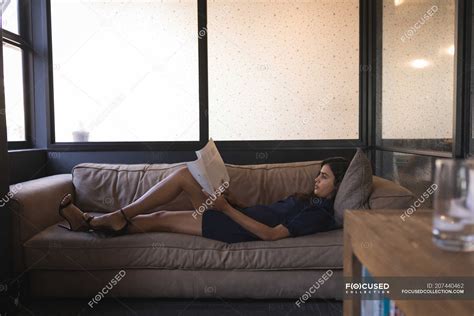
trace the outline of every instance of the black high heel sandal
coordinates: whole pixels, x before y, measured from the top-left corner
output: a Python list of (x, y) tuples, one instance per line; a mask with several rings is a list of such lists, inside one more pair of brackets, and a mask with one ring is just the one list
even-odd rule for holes
[(103, 225), (101, 225), (93, 227), (90, 225), (91, 220), (95, 218), (95, 216), (93, 216), (87, 213), (88, 217), (85, 221), (90, 229), (95, 230), (93, 231), (101, 232), (111, 237), (123, 235), (127, 233), (128, 231), (128, 225), (132, 223), (128, 217), (124, 213), (123, 209), (119, 209), (126, 222), (123, 227), (118, 230), (115, 230), (107, 226)]
[[(90, 230), (89, 226), (91, 226), (82, 218), (79, 224), (78, 221), (74, 222), (75, 219), (71, 218), (68, 218), (64, 213), (64, 209), (72, 203), (72, 197), (70, 193), (68, 193), (64, 195), (59, 204), (59, 208), (58, 209), (59, 215), (67, 221), (69, 225), (69, 227), (66, 226), (61, 224), (58, 224), (58, 226), (68, 230), (71, 231), (80, 232), (84, 232)], [(66, 198), (66, 197), (70, 196), (70, 198), (68, 202), (64, 204), (63, 203)]]

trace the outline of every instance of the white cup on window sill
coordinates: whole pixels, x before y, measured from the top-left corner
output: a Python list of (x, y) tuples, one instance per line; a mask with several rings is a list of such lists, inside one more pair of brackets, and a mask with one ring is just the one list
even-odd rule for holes
[(88, 142), (89, 140), (89, 132), (85, 131), (74, 131), (73, 133), (72, 131), (73, 141), (76, 142)]

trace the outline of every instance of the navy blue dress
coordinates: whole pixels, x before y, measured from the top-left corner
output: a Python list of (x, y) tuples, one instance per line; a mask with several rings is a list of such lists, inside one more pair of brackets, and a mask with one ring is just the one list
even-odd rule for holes
[[(301, 201), (292, 196), (269, 205), (259, 205), (243, 208), (233, 207), (257, 221), (272, 227), (282, 224), (289, 230), (290, 236), (294, 237), (326, 231), (338, 228), (335, 222), (333, 204), (332, 200), (328, 199), (314, 197), (306, 201)], [(258, 236), (248, 231), (224, 213), (213, 209), (209, 209), (203, 212), (202, 225), (202, 236), (208, 238), (228, 243), (233, 243), (240, 242), (261, 240)]]

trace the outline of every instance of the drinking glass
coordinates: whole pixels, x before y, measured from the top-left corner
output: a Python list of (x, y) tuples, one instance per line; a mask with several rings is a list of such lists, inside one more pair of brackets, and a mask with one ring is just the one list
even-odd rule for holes
[(434, 196), (434, 202), (433, 225), (432, 229), (433, 237), (433, 242), (439, 247), (446, 250), (457, 251), (474, 251), (474, 159), (465, 160), (459, 159), (436, 159), (435, 183), (437, 186)]

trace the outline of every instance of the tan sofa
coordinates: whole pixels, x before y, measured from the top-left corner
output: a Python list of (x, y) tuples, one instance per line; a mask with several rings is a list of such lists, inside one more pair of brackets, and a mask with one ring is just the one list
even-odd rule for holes
[[(313, 298), (342, 299), (342, 294), (336, 288), (335, 276), (342, 277), (343, 247), (342, 229), (275, 241), (262, 241), (228, 244), (196, 236), (160, 232), (109, 237), (93, 232), (69, 232), (57, 226), (60, 221), (66, 224), (58, 214), (58, 201), (67, 192), (74, 193), (76, 205), (87, 211), (108, 212), (135, 200), (152, 186), (185, 163), (124, 165), (83, 163), (76, 166), (70, 174), (55, 175), (15, 185), (16, 193), (12, 201), (14, 266), (18, 275), (25, 271), (29, 292), (33, 297), (93, 297), (121, 271), (122, 278), (110, 292), (117, 297), (179, 297), (186, 298), (205, 297), (240, 298), (300, 298), (327, 270), (332, 270), (332, 277), (314, 293)], [(293, 193), (311, 191), (314, 178), (320, 168), (320, 161), (251, 165), (238, 165), (226, 164), (231, 179), (229, 188), (235, 196), (246, 205), (269, 204)], [(371, 208), (408, 208), (414, 197), (408, 190), (390, 181), (374, 176), (373, 191), (368, 201)], [(164, 210), (193, 210), (192, 204), (182, 192), (173, 202), (149, 211)]]

